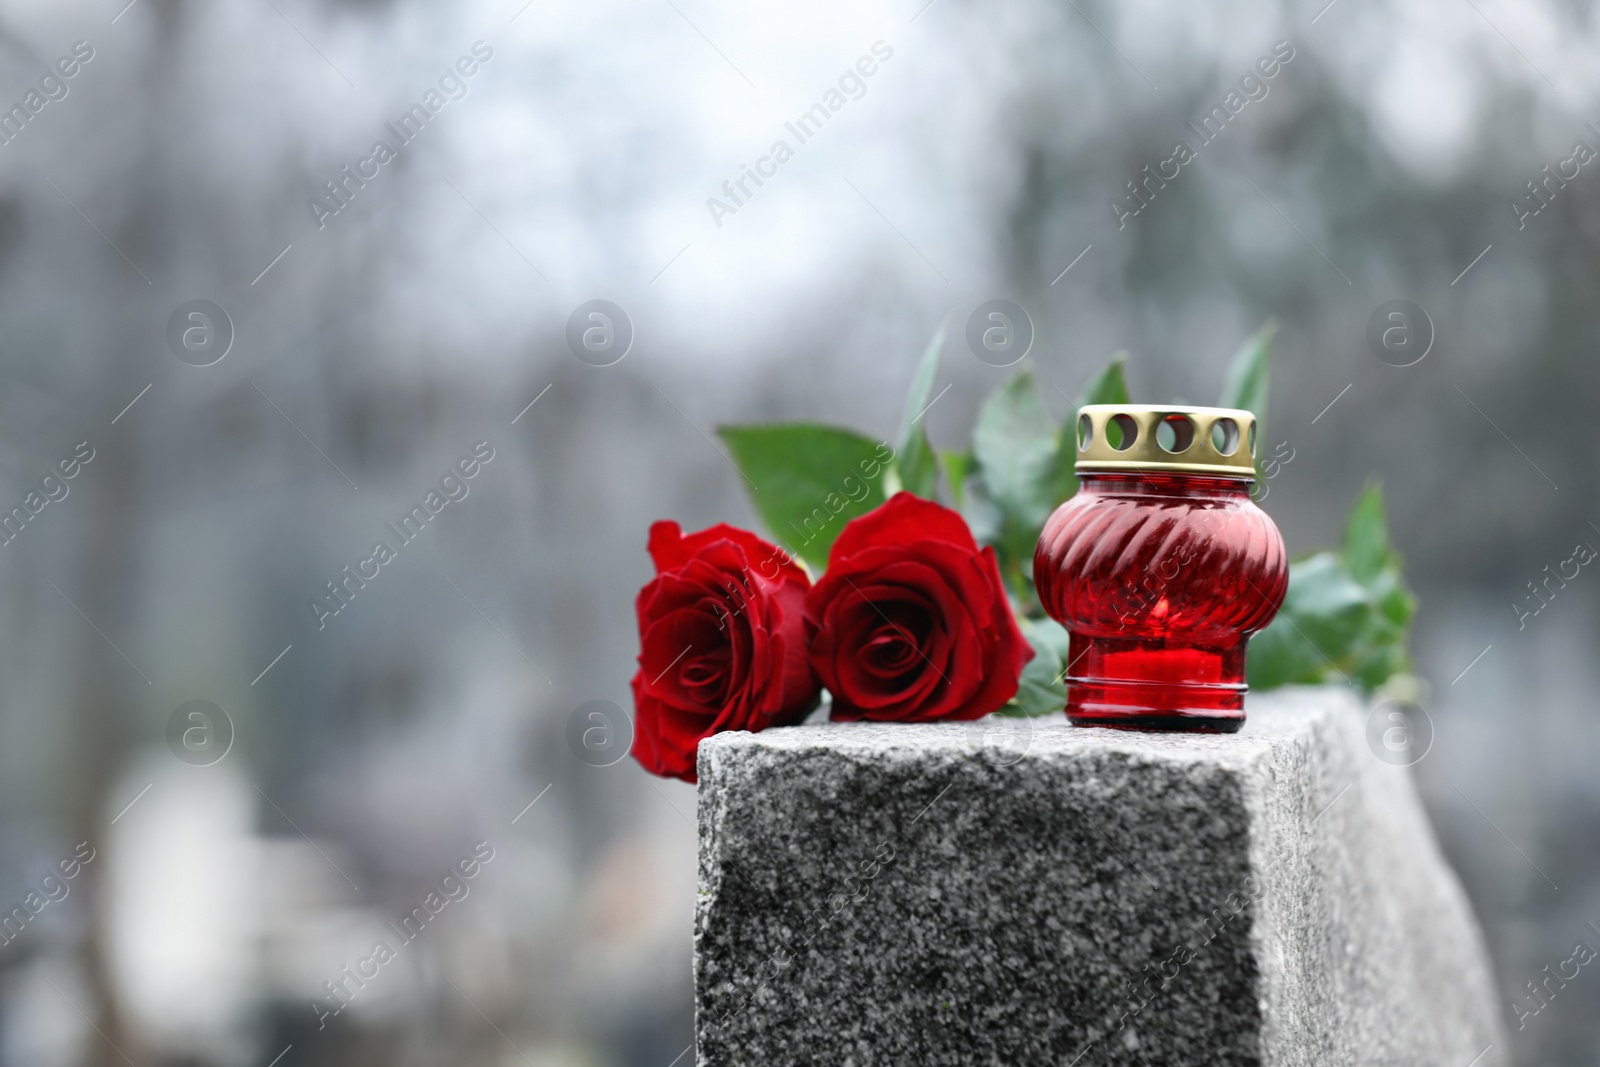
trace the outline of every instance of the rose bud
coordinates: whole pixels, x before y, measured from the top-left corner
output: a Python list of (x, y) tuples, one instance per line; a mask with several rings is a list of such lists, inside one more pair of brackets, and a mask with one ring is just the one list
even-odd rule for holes
[(901, 491), (875, 510), (848, 523), (831, 549), (827, 570), (807, 595), (805, 613), (811, 639), (810, 660), (817, 677), (833, 696), (832, 718), (845, 720), (924, 721), (975, 719), (998, 709), (1017, 693), (1021, 668), (1035, 655), (1015, 620), (1005, 593), (993, 548), (979, 548), (961, 515), (934, 502)]
[(635, 728), (631, 754), (651, 773), (696, 782), (696, 747), (702, 738), (725, 730), (758, 730), (799, 721), (816, 705), (820, 690), (805, 657), (803, 600), (810, 583), (804, 571), (777, 547), (748, 532), (723, 524), (684, 537), (677, 522), (663, 521), (651, 526), (648, 548), (658, 573), (639, 593), (636, 606), (641, 642), (638, 673), (634, 676)]

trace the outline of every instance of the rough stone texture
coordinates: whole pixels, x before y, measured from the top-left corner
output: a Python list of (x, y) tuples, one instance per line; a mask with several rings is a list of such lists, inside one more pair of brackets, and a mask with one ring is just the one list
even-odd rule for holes
[[(1499, 1012), (1479, 932), (1457, 881), (1442, 859), (1406, 769), (1382, 763), (1366, 747), (1365, 710), (1344, 690), (1305, 688), (1250, 699), (1248, 725), (1236, 735), (1130, 733), (1016, 719), (945, 725), (830, 724), (718, 735), (699, 746), (700, 891), (694, 932), (699, 1065), (1047, 1064), (1387, 1064), (1491, 1067), (1505, 1063)], [(999, 738), (1012, 723), (1029, 737)]]

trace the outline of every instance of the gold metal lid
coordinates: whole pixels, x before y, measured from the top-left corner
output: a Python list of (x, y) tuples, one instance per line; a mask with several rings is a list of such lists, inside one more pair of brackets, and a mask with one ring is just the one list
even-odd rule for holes
[(1229, 477), (1255, 478), (1254, 456), (1257, 444), (1254, 414), (1242, 409), (1121, 404), (1081, 407), (1077, 429), (1078, 447), (1075, 468), (1078, 472), (1171, 471)]

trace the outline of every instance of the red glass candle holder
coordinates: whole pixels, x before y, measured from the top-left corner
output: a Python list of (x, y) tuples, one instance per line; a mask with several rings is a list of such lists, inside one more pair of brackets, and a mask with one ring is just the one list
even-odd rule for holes
[(1051, 514), (1035, 551), (1034, 579), (1043, 608), (1070, 631), (1066, 714), (1078, 725), (1233, 732), (1244, 723), (1246, 640), (1275, 616), (1287, 591), (1288, 571), (1284, 545), (1275, 524), (1248, 496), (1254, 480), (1255, 420), (1246, 410), (1093, 404), (1080, 410), (1076, 468), (1081, 490)]

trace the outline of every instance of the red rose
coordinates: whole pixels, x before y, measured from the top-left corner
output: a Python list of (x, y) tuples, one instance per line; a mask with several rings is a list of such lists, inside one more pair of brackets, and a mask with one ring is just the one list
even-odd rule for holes
[(809, 583), (804, 571), (775, 546), (746, 531), (722, 524), (685, 537), (675, 521), (652, 524), (648, 547), (658, 575), (639, 592), (636, 607), (641, 638), (640, 669), (632, 681), (636, 715), (632, 754), (649, 772), (696, 782), (696, 746), (703, 737), (726, 730), (759, 730), (800, 720), (816, 703), (820, 690), (805, 657), (803, 606)]
[(956, 512), (903, 491), (873, 511), (848, 523), (831, 549), (827, 571), (806, 596), (805, 608), (812, 668), (833, 696), (832, 718), (850, 720), (936, 721), (974, 719), (998, 709), (1016, 693), (1022, 668), (1035, 654), (1016, 623), (1003, 588), (993, 548), (979, 549), (964, 520)]

